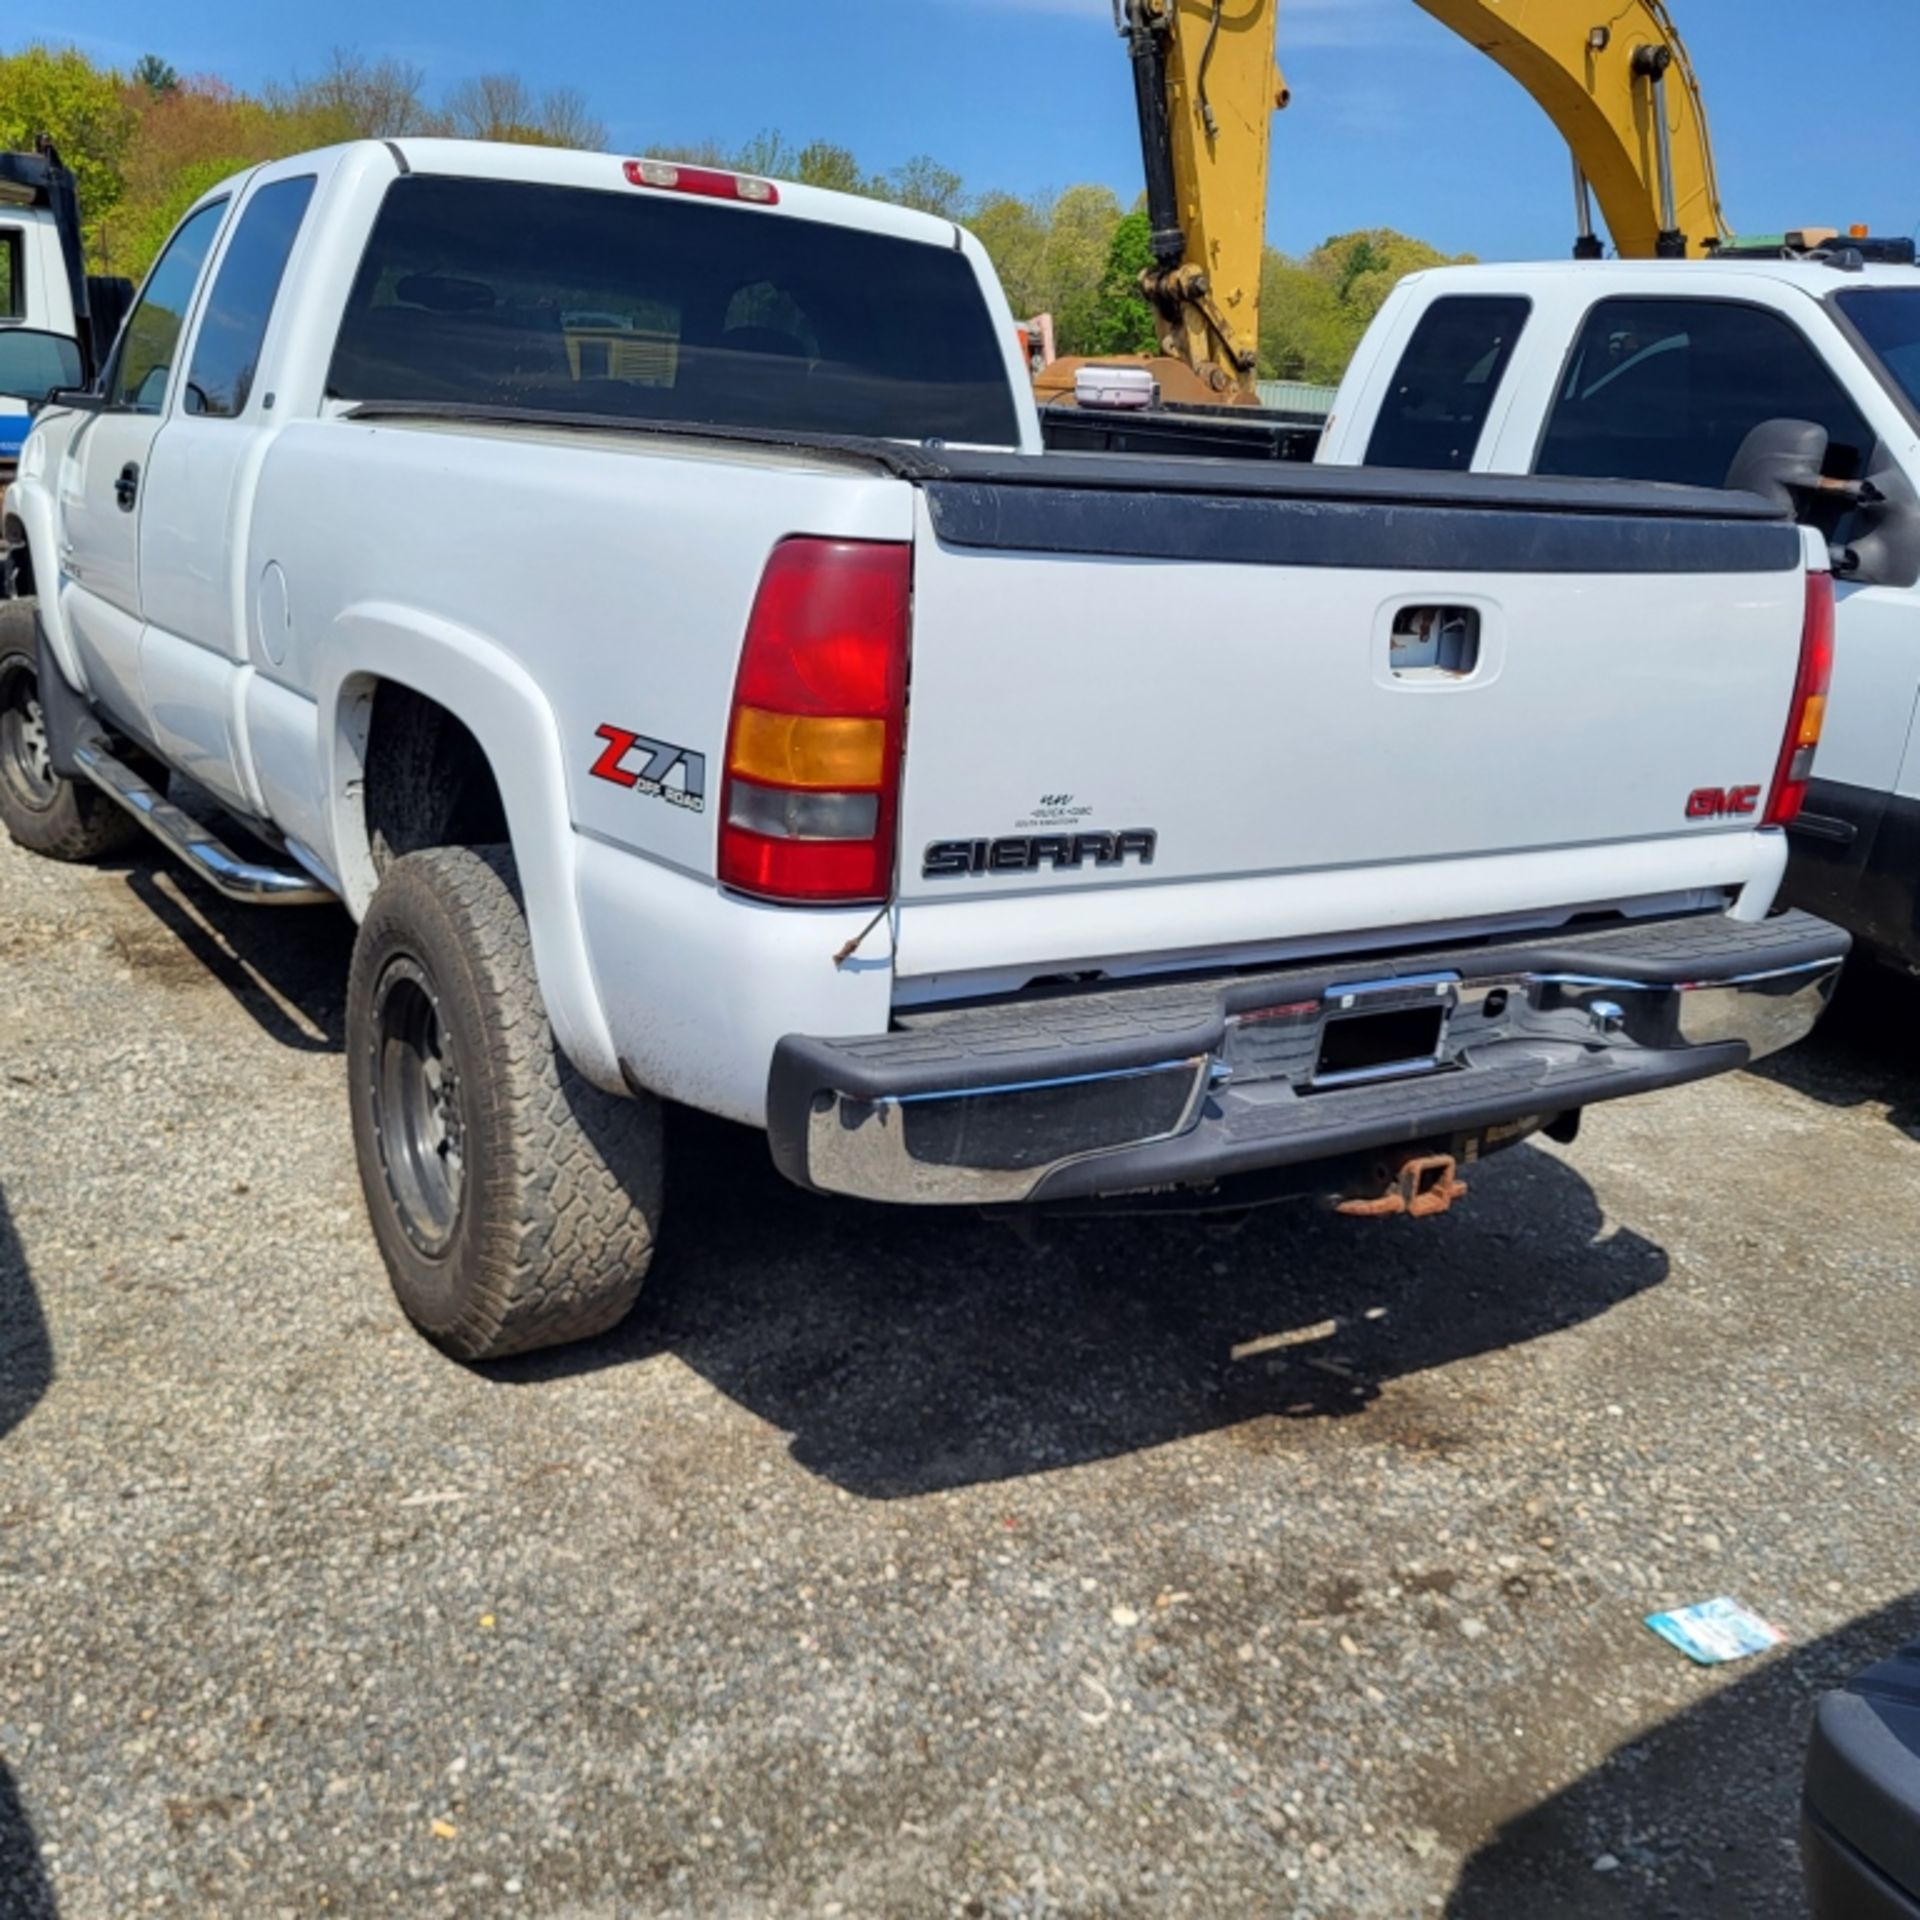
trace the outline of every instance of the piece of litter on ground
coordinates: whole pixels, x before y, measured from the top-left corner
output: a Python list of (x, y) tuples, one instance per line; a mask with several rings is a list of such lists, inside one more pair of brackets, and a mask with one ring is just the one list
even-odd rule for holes
[(1230, 1358), (1237, 1362), (1293, 1347), (1317, 1343), (1334, 1337), (1341, 1330), (1338, 1319), (1329, 1319), (1309, 1326), (1277, 1332), (1242, 1342), (1230, 1348)]
[(1748, 1657), (1781, 1643), (1787, 1637), (1769, 1623), (1729, 1597), (1722, 1597), (1676, 1610), (1648, 1615), (1645, 1624), (1697, 1663), (1705, 1665), (1721, 1664)]

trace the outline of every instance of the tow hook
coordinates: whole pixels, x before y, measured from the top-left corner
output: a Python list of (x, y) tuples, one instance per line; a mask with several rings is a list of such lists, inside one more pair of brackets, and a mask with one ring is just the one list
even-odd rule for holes
[(1334, 1210), (1347, 1217), (1375, 1219), (1404, 1216), (1419, 1219), (1448, 1213), (1455, 1202), (1468, 1196), (1468, 1185), (1457, 1177), (1457, 1162), (1450, 1153), (1406, 1157), (1394, 1163), (1381, 1163), (1375, 1179), (1385, 1190), (1338, 1200)]

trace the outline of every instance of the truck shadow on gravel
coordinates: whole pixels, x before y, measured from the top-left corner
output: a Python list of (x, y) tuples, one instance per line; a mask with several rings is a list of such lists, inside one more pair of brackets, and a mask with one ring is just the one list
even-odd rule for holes
[[(37, 1405), (53, 1379), (53, 1355), (50, 1339), (20, 1241), (14, 1229), (4, 1191), (0, 1189), (0, 1443)], [(38, 1844), (4, 1759), (0, 1754), (0, 1920), (52, 1920), (57, 1908), (43, 1872)], [(5, 1473), (0, 1469), (0, 1491), (4, 1491)]]
[(1848, 1108), (1884, 1102), (1889, 1123), (1910, 1137), (1920, 1140), (1920, 984), (1858, 959), (1847, 967), (1834, 1003), (1813, 1034), (1799, 1044), (1754, 1065), (1749, 1071), (1831, 1107)]
[(57, 1905), (42, 1868), (38, 1844), (5, 1764), (0, 1764), (0, 1920), (57, 1920)]
[(53, 1352), (45, 1320), (18, 1235), (15, 1231), (4, 1190), (0, 1188), (0, 1441), (31, 1412), (45, 1393), (53, 1378)]
[[(502, 1383), (532, 1383), (672, 1352), (731, 1397), (790, 1434), (795, 1460), (865, 1498), (895, 1498), (1010, 1479), (1153, 1448), (1195, 1433), (1235, 1428), (1253, 1449), (1283, 1449), (1288, 1421), (1366, 1416), (1389, 1442), (1431, 1452), (1469, 1444), (1475, 1411), (1468, 1398), (1420, 1393), (1414, 1376), (1584, 1322), (1667, 1278), (1665, 1252), (1629, 1230), (1603, 1237), (1599, 1205), (1571, 1164), (1525, 1146), (1474, 1172), (1475, 1196), (1444, 1221), (1350, 1223), (1299, 1205), (1262, 1211), (1234, 1229), (1182, 1218), (1057, 1220), (1040, 1223), (1032, 1244), (977, 1216), (856, 1205), (805, 1195), (779, 1179), (758, 1136), (691, 1114), (672, 1115), (668, 1221), (659, 1263), (637, 1314), (608, 1338), (491, 1368)], [(121, 948), (130, 967), (185, 985), (212, 975), (274, 1040), (302, 1051), (341, 1049), (352, 927), (345, 914), (317, 909), (271, 914), (235, 905), (153, 868), (132, 867), (125, 883), (154, 919)]]
[(884, 1209), (811, 1198), (781, 1181), (756, 1137), (674, 1115), (666, 1238), (650, 1289), (628, 1326), (595, 1343), (498, 1365), (493, 1378), (527, 1384), (670, 1351), (730, 1397), (788, 1433), (795, 1460), (862, 1498), (899, 1498), (1015, 1478), (1151, 1449), (1196, 1433), (1234, 1428), (1252, 1450), (1287, 1450), (1290, 1422), (1365, 1416), (1385, 1442), (1429, 1453), (1469, 1445), (1479, 1419), (1501, 1417), (1462, 1393), (1424, 1391), (1412, 1376), (1584, 1322), (1666, 1279), (1664, 1251), (1627, 1230), (1605, 1237), (1592, 1190), (1565, 1161), (1521, 1147), (1473, 1174), (1479, 1192), (1444, 1221), (1353, 1223), (1300, 1206), (1255, 1213), (1236, 1232), (1182, 1218), (1041, 1222), (1036, 1245), (974, 1215)]
[(143, 933), (120, 940), (117, 956), (144, 977), (190, 986), (213, 977), (272, 1040), (297, 1052), (341, 1052), (344, 1048), (346, 990), (353, 943), (354, 925), (343, 909), (306, 906), (270, 911), (231, 902), (164, 867), (142, 864), (125, 870), (126, 887), (157, 922), (150, 939)]
[[(1798, 1920), (1806, 1913), (1796, 1841), (1802, 1773), (1814, 1705), (1819, 1695), (1920, 1634), (1920, 1594), (1915, 1594), (1777, 1657), (1616, 1751), (1591, 1773), (1512, 1821), (1467, 1861), (1446, 1910), (1450, 1920), (1621, 1920), (1621, 1916), (1684, 1916), (1686, 1920)], [(1610, 1855), (1618, 1867), (1597, 1873), (1593, 1863)]]

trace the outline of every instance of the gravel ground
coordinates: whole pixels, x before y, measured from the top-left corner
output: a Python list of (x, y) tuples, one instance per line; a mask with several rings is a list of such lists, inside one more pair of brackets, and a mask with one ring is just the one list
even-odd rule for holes
[[(0, 1914), (11, 1920), (167, 1915), (847, 1915), (1769, 1916), (1797, 1914), (1795, 1779), (1812, 1694), (1920, 1627), (1911, 1346), (1920, 1299), (1920, 1054), (1905, 993), (1866, 983), (1818, 1040), (1774, 1070), (1596, 1113), (1573, 1149), (1526, 1147), (1481, 1170), (1461, 1211), (1423, 1227), (1271, 1213), (1234, 1232), (1169, 1222), (1052, 1225), (1030, 1246), (993, 1224), (824, 1204), (784, 1188), (744, 1137), (689, 1127), (674, 1141), (680, 1200), (650, 1294), (626, 1330), (582, 1350), (473, 1373), (440, 1359), (401, 1324), (358, 1206), (338, 1054), (349, 929), (339, 916), (230, 911), (149, 863), (61, 870), (0, 847)], [(1792, 1635), (1781, 1653), (1719, 1673), (1694, 1669), (1639, 1624), (1646, 1611), (1730, 1591)]]

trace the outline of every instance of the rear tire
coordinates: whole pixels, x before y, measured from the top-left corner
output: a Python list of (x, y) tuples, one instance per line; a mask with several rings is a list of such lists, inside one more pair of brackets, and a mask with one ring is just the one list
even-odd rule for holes
[(577, 1340), (607, 1331), (630, 1312), (650, 1264), (661, 1206), (663, 1151), (659, 1102), (608, 1096), (584, 1081), (555, 1045), (539, 993), (511, 854), (506, 848), (438, 848), (408, 855), (390, 867), (359, 930), (350, 975), (346, 1031), (352, 1116), (362, 1188), (399, 1304), (426, 1338), (460, 1360), (484, 1360)]
[(32, 601), (0, 601), (0, 822), (16, 845), (44, 857), (69, 863), (90, 860), (133, 844), (140, 829), (107, 796), (87, 784), (66, 780), (52, 772), (45, 717), (40, 698), (36, 611)]

